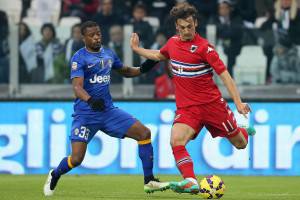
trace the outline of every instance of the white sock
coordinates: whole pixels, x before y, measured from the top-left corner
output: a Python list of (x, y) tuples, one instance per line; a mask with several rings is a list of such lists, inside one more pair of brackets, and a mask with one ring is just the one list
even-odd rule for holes
[(196, 179), (189, 177), (190, 178), (185, 178), (188, 180), (192, 182), (197, 185), (198, 185), (198, 183)]

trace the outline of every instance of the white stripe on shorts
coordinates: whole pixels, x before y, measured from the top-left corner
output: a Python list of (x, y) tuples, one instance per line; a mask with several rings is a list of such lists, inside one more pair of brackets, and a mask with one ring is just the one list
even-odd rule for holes
[(228, 123), (232, 130), (233, 129), (234, 129), (229, 120), (227, 120)]
[(222, 124), (226, 130), (228, 133), (229, 131), (224, 122), (222, 122)]

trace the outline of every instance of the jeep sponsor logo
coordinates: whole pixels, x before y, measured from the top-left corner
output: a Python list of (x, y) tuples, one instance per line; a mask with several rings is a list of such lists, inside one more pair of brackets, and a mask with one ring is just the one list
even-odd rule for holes
[(89, 79), (90, 83), (94, 83), (92, 84), (97, 83), (106, 83), (110, 82), (110, 75), (98, 76), (95, 74), (94, 77)]

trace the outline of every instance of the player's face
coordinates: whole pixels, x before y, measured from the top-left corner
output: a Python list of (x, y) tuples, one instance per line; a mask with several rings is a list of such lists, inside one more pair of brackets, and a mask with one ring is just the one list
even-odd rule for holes
[(96, 51), (97, 53), (101, 47), (101, 34), (99, 26), (93, 26), (95, 27), (90, 27), (86, 28), (86, 30), (84, 34), (84, 41), (87, 49), (91, 51)]
[(179, 34), (182, 41), (189, 41), (193, 39), (195, 35), (196, 31), (197, 24), (197, 20), (193, 20), (195, 19), (191, 16), (184, 19), (177, 19), (176, 24), (176, 28)]

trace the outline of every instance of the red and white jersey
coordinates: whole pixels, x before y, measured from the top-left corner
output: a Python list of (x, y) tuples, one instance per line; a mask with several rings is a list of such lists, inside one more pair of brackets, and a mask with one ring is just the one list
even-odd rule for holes
[(175, 85), (176, 107), (179, 108), (208, 103), (220, 98), (221, 98), (221, 94), (217, 86), (212, 79), (213, 75), (213, 69), (218, 74), (220, 74), (226, 70), (224, 63), (220, 60), (219, 56), (212, 46), (208, 42), (207, 40), (203, 38), (197, 33), (192, 41), (182, 41), (178, 35), (172, 37), (168, 41), (160, 50), (160, 53), (170, 60), (173, 74), (173, 82)]

